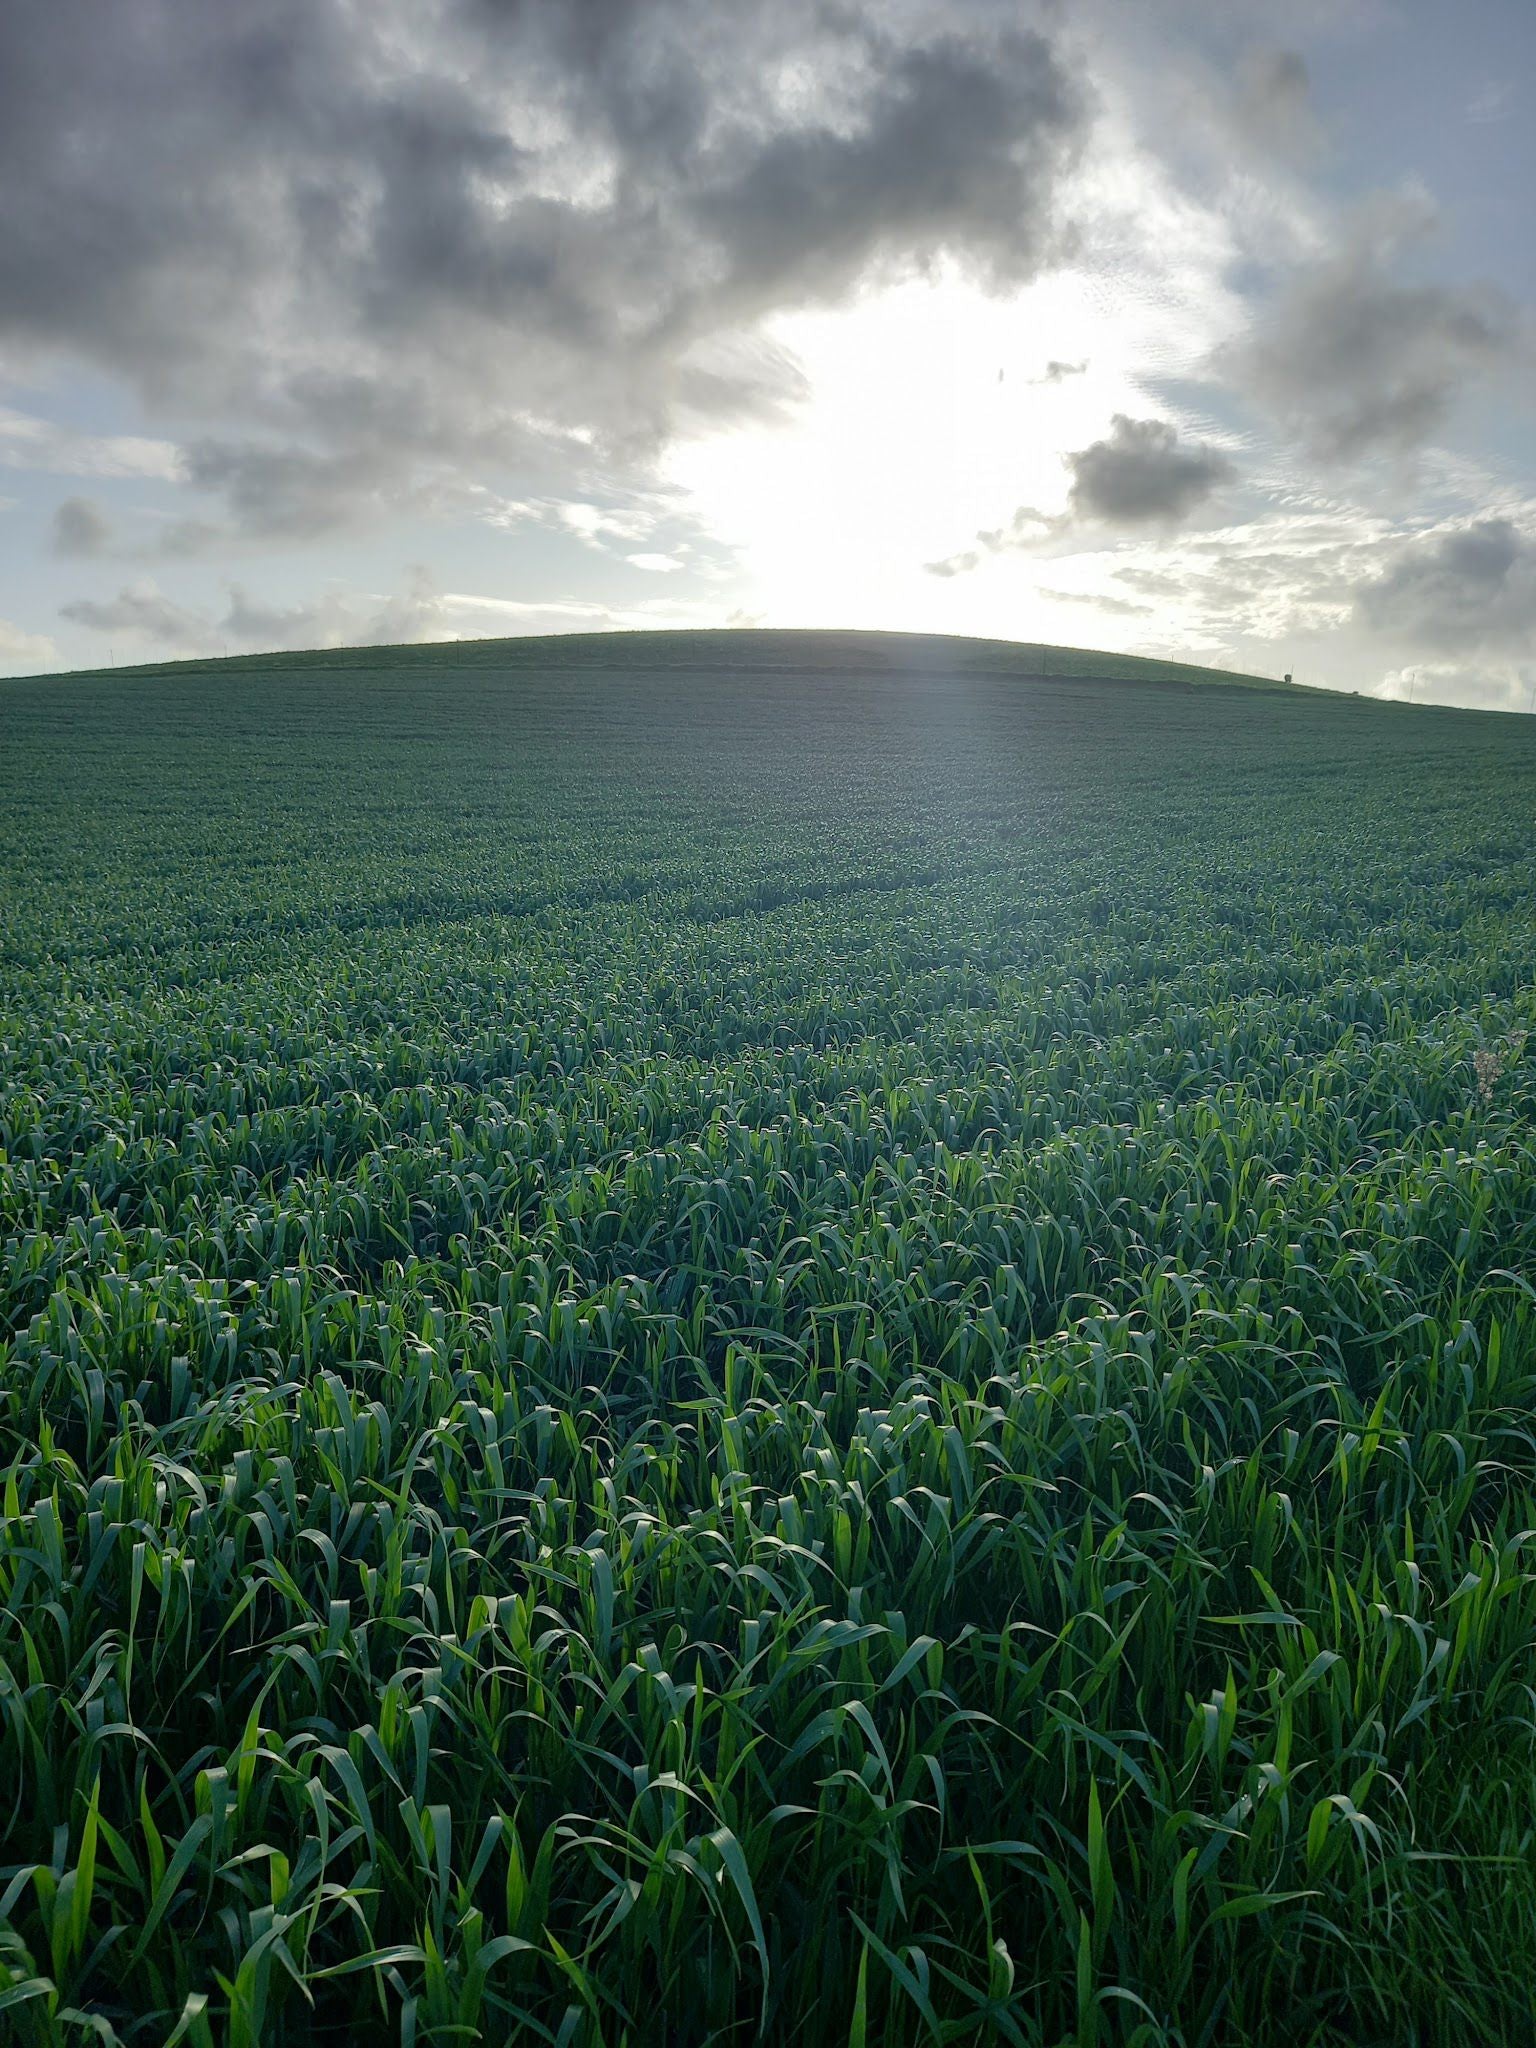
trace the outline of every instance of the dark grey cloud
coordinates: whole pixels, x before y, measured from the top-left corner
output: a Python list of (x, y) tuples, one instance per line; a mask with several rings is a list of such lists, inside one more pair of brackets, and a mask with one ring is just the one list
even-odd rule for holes
[(53, 550), (58, 555), (69, 558), (86, 559), (99, 556), (107, 550), (112, 538), (111, 525), (101, 508), (91, 499), (75, 496), (64, 500), (56, 507), (52, 531)]
[(1087, 361), (1070, 362), (1053, 359), (1048, 361), (1041, 375), (1032, 381), (1038, 384), (1055, 384), (1086, 372), (1088, 368)]
[(1516, 360), (1520, 338), (1515, 309), (1493, 288), (1412, 281), (1405, 274), (1407, 253), (1432, 225), (1422, 206), (1405, 201), (1373, 208), (1347, 235), (1337, 251), (1295, 275), (1261, 316), (1252, 338), (1231, 360), (1238, 379), (1300, 435), (1312, 453), (1324, 461), (1348, 462), (1379, 453), (1410, 454), (1442, 428), (1464, 389)]
[(1530, 648), (1536, 641), (1536, 538), (1505, 517), (1489, 517), (1457, 530), (1410, 541), (1399, 548), (1383, 573), (1359, 592), (1356, 609), (1358, 619), (1376, 631), (1411, 645), (1449, 651)]
[(1073, 479), (1069, 495), (1069, 516), (1125, 527), (1174, 526), (1187, 519), (1236, 473), (1228, 457), (1207, 445), (1184, 441), (1171, 423), (1156, 419), (1137, 420), (1117, 413), (1108, 436), (1065, 458)]
[(1079, 109), (1050, 45), (1040, 35), (1012, 29), (985, 47), (952, 35), (912, 49), (873, 43), (862, 121), (851, 133), (833, 125), (781, 130), (747, 152), (719, 184), (707, 183), (693, 207), (715, 248), (728, 254), (726, 287), (756, 306), (838, 292), (872, 261), (905, 264), (958, 248), (999, 283), (1019, 282), (1036, 268), (1048, 245), (1050, 221), (1041, 204)]
[(67, 352), (131, 382), (153, 408), (206, 423), (187, 455), (187, 481), (222, 496), (249, 529), (313, 532), (416, 488), (442, 468), (568, 475), (580, 461), (643, 466), (680, 423), (770, 410), (795, 395), (794, 366), (753, 345), (754, 328), (771, 312), (835, 298), (861, 280), (954, 260), (998, 287), (1029, 277), (1057, 246), (1061, 175), (1085, 133), (1085, 90), (1050, 34), (987, 0), (895, 11), (882, 0), (777, 0), (772, 8), (727, 11), (700, 0), (445, 0), (427, 9), (403, 0), (244, 0), (238, 9), (188, 0), (17, 0), (0, 14), (0, 341), (14, 354)]

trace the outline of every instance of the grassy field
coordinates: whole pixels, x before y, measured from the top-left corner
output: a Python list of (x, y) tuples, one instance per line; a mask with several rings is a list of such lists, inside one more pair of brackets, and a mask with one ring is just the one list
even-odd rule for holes
[(534, 642), (253, 660), (0, 687), (0, 2039), (132, 2043), (1013, 2043), (1115, 2048), (1530, 2042), (1536, 2013), (1536, 721), (1366, 702), (975, 642), (751, 635)]

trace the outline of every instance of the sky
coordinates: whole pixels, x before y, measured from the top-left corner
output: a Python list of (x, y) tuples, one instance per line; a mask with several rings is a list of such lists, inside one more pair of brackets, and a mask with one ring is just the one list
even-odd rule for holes
[(297, 646), (671, 625), (849, 626), (968, 633), (1175, 656), (1383, 695), (1525, 710), (1536, 704), (1536, 0), (1148, 0), (240, 0), (13, 0), (0, 22), (0, 674)]

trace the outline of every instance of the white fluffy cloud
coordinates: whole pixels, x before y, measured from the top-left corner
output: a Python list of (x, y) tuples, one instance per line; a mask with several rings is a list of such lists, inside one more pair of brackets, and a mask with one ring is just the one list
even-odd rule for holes
[(0, 618), (0, 671), (9, 674), (24, 674), (51, 669), (58, 665), (58, 651), (53, 640), (48, 636), (31, 633)]

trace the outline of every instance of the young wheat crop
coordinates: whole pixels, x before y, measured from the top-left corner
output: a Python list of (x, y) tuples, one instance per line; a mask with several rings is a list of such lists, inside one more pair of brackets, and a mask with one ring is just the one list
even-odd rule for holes
[(638, 643), (559, 668), (517, 649), (428, 650), (0, 690), (0, 2034), (19, 2043), (582, 2043), (1451, 2044), (1535, 2038), (1536, 1200), (1534, 728), (1512, 721), (1315, 697), (845, 661), (810, 638), (660, 664)]

